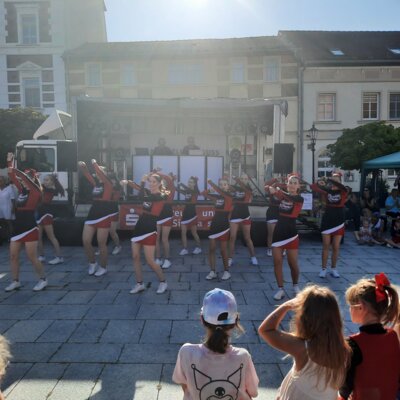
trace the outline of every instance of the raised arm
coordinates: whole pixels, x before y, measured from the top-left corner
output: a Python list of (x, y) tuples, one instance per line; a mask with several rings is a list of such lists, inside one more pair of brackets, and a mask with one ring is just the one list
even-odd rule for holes
[(99, 165), (95, 159), (92, 159), (91, 162), (97, 177), (103, 184), (104, 185), (110, 186), (112, 189), (113, 185), (111, 181), (107, 175)]
[(91, 174), (85, 162), (81, 161), (79, 161), (78, 164), (78, 166), (80, 170), (85, 177), (93, 187), (97, 185), (96, 184), (95, 180)]
[(21, 171), (15, 168), (11, 168), (12, 172), (10, 176), (10, 179), (12, 179), (13, 183), (17, 186), (19, 190), (22, 190), (22, 187), (17, 185), (17, 181), (18, 182), (20, 186), (19, 178), (27, 188), (28, 190), (32, 191), (36, 191), (40, 193), (41, 193), (41, 187), (36, 184), (28, 175)]

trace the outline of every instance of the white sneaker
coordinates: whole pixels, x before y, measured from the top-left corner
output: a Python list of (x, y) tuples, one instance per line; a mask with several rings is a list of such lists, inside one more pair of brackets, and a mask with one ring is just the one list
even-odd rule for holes
[(46, 260), (44, 256), (43, 255), (39, 255), (41, 256), (38, 256), (38, 260), (42, 262), (44, 262)]
[(17, 281), (15, 280), (11, 282), (5, 289), (6, 292), (10, 292), (14, 290), (18, 289), (22, 286), (21, 285), (20, 281)]
[(287, 251), (288, 250), (284, 249), (282, 254), (284, 258), (286, 256), (287, 252)]
[(212, 280), (217, 278), (217, 273), (215, 271), (211, 270), (208, 275), (207, 275), (205, 279), (208, 280)]
[(167, 269), (171, 267), (172, 263), (167, 259), (166, 258), (161, 266), (162, 269)]
[(183, 248), (180, 252), (179, 254), (180, 256), (184, 256), (190, 253), (189, 252), (187, 249)]
[(340, 275), (337, 270), (336, 268), (332, 268), (330, 271), (330, 275), (335, 278), (339, 278), (340, 276)]
[(273, 249), (269, 248), (267, 250), (267, 256), (272, 257), (272, 250)]
[(197, 255), (201, 253), (202, 253), (202, 249), (199, 247), (195, 247), (192, 253), (192, 254)]
[(144, 284), (145, 283), (135, 283), (137, 284), (133, 287), (134, 288), (130, 290), (130, 294), (136, 294), (145, 290), (146, 288)]
[(233, 259), (232, 258), (228, 258), (228, 267), (231, 267), (233, 263)]
[(94, 275), (94, 274), (96, 271), (98, 267), (97, 263), (89, 263), (88, 272), (89, 275)]
[(100, 251), (99, 250), (95, 250), (95, 254), (97, 257), (100, 253)]
[(159, 286), (156, 292), (157, 294), (161, 294), (163, 293), (167, 290), (168, 284), (167, 286), (167, 282), (161, 282), (160, 281)]
[(257, 266), (259, 265), (258, 262), (257, 258), (254, 256), (252, 257), (251, 258), (251, 263), (253, 266)]
[(231, 275), (229, 271), (225, 270), (221, 278), (221, 280), (229, 280), (231, 277)]
[(158, 258), (156, 258), (155, 261), (155, 263), (161, 266), (163, 263), (162, 259)]
[(300, 289), (298, 285), (296, 283), (294, 286), (293, 284), (293, 289), (295, 296), (300, 293)]
[(48, 262), (48, 264), (53, 265), (55, 265), (63, 263), (64, 261), (63, 257), (57, 257), (56, 255), (56, 257)]
[(327, 274), (327, 269), (322, 268), (319, 273), (319, 277), (322, 278), (326, 278)]
[(120, 246), (115, 246), (112, 252), (112, 255), (116, 255), (120, 253), (122, 249), (122, 247)]
[(96, 269), (98, 270), (93, 274), (97, 277), (99, 277), (105, 275), (108, 271), (107, 269), (100, 266)]
[(33, 291), (40, 291), (44, 289), (48, 284), (47, 279), (40, 279), (37, 284), (33, 287)]
[(280, 288), (275, 294), (274, 297), (273, 295), (274, 300), (280, 300), (285, 297), (285, 293), (283, 289), (284, 288)]

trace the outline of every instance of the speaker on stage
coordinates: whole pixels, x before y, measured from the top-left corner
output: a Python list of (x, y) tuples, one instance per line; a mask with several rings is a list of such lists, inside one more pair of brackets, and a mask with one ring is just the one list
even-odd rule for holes
[(294, 144), (279, 143), (274, 144), (273, 165), (273, 173), (285, 174), (289, 173), (293, 171), (293, 162)]

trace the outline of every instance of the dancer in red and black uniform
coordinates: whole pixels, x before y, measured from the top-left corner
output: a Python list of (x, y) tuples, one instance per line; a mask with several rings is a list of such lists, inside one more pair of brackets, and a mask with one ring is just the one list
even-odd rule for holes
[(64, 262), (61, 252), (59, 243), (54, 233), (53, 222), (53, 217), (50, 203), (51, 204), (53, 197), (59, 195), (64, 197), (65, 191), (61, 184), (58, 180), (57, 176), (53, 174), (49, 174), (44, 177), (42, 185), (43, 194), (42, 199), (37, 211), (37, 222), (39, 230), (39, 239), (38, 244), (39, 260), (43, 262), (45, 261), (43, 244), (43, 232), (45, 232), (54, 249), (55, 257), (47, 263), (51, 265), (56, 265)]
[(322, 258), (322, 267), (318, 277), (325, 278), (327, 273), (327, 265), (330, 248), (332, 245), (331, 268), (330, 274), (336, 278), (340, 277), (336, 267), (337, 261), (339, 256), (340, 244), (345, 231), (345, 204), (347, 200), (347, 188), (341, 184), (341, 173), (334, 173), (327, 181), (323, 180), (319, 180), (317, 184), (310, 185), (312, 190), (322, 194), (325, 205), (325, 212), (322, 219), (321, 226), (322, 239), (323, 243)]
[(250, 261), (252, 265), (258, 265), (258, 261), (256, 257), (253, 243), (251, 237), (251, 221), (249, 209), (249, 204), (252, 199), (252, 190), (249, 184), (249, 177), (244, 173), (240, 178), (235, 178), (235, 183), (237, 184), (231, 186), (231, 191), (233, 192), (234, 198), (233, 209), (230, 218), (230, 230), (229, 253), (228, 263), (230, 267), (233, 263), (233, 259), (235, 248), (235, 244), (239, 227), (241, 227), (244, 240), (251, 257)]
[[(157, 290), (157, 294), (163, 294), (167, 289), (167, 284), (162, 270), (159, 264), (155, 262), (154, 256), (157, 237), (157, 222), (160, 217), (167, 195), (164, 191), (165, 190), (162, 184), (162, 179), (160, 175), (155, 173), (151, 173), (148, 175), (144, 175), (140, 186), (131, 181), (127, 181), (128, 185), (135, 189), (139, 190), (139, 196), (143, 201), (143, 211), (138, 220), (135, 226), (131, 240), (136, 284), (130, 292), (132, 294), (139, 293), (147, 289), (143, 281), (141, 260), (140, 256), (141, 248), (143, 247), (146, 262), (156, 274), (160, 282)], [(145, 182), (148, 182), (149, 189), (145, 188)]]
[(196, 205), (199, 194), (198, 183), (198, 177), (191, 176), (188, 181), (188, 185), (187, 186), (180, 182), (176, 189), (179, 193), (183, 194), (185, 198), (185, 204), (180, 224), (181, 228), (181, 236), (183, 248), (180, 252), (179, 255), (183, 256), (188, 254), (189, 252), (187, 248), (187, 231), (189, 227), (196, 244), (196, 246), (191, 254), (199, 254), (202, 252), (200, 239), (197, 230), (197, 220)]
[[(79, 166), (82, 173), (93, 187), (92, 195), (93, 197), (93, 203), (91, 207), (83, 229), (82, 239), (84, 247), (89, 263), (88, 274), (99, 277), (107, 273), (107, 261), (108, 257), (107, 240), (112, 220), (118, 213), (118, 203), (112, 201), (113, 191), (114, 190), (112, 182), (102, 168), (93, 158), (92, 163), (96, 178), (92, 176), (84, 162), (80, 161)], [(96, 264), (95, 253), (92, 243), (93, 237), (96, 232), (100, 256), (100, 265)]]
[(115, 207), (118, 212), (117, 214), (113, 216), (111, 223), (110, 230), (110, 236), (113, 242), (114, 246), (111, 254), (116, 255), (120, 253), (122, 249), (117, 231), (118, 222), (119, 218), (119, 209), (118, 205), (121, 198), (122, 193), (122, 189), (120, 183), (117, 178), (114, 172), (108, 172), (107, 175), (111, 181), (113, 185), (113, 190), (112, 194), (111, 201), (115, 203)]
[[(36, 223), (35, 216), (35, 211), (41, 200), (42, 194), (40, 184), (37, 178), (32, 178), (25, 173), (17, 169), (12, 167), (13, 161), (13, 155), (9, 153), (7, 159), (9, 167), (8, 172), (10, 181), (17, 187), (19, 194), (16, 203), (15, 222), (13, 235), (10, 240), (10, 258), (11, 272), (13, 281), (4, 290), (8, 292), (15, 290), (21, 287), (19, 279), (19, 272), (20, 268), (19, 261), (19, 257), (23, 243), (24, 244), (27, 257), (34, 267), (37, 274), (40, 278), (38, 282), (33, 288), (34, 291), (42, 291), (48, 284), (43, 266), (37, 255), (37, 244), (39, 236), (39, 230)], [(32, 175), (35, 176), (35, 172), (31, 170)]]
[(272, 256), (272, 242), (273, 234), (276, 224), (278, 220), (280, 199), (270, 193), (269, 187), (279, 188), (285, 191), (287, 190), (286, 185), (281, 183), (275, 178), (273, 178), (265, 183), (265, 191), (269, 198), (269, 202), (268, 207), (266, 214), (267, 232), (267, 256)]
[(229, 190), (229, 184), (227, 179), (221, 178), (218, 183), (218, 186), (210, 180), (208, 180), (208, 184), (214, 189), (216, 193), (211, 193), (207, 190), (202, 193), (204, 196), (213, 200), (215, 204), (215, 209), (214, 216), (211, 222), (209, 233), (209, 257), (210, 271), (206, 278), (207, 280), (211, 280), (217, 278), (216, 267), (216, 241), (219, 241), (221, 253), (224, 268), (224, 272), (221, 278), (222, 280), (226, 280), (230, 279), (231, 275), (229, 271), (228, 258), (228, 250), (227, 243), (229, 240), (229, 233), (230, 229), (229, 222), (229, 217), (233, 207), (233, 197)]
[[(175, 195), (174, 176), (171, 174), (167, 175), (163, 174), (159, 171), (155, 171), (162, 179), (165, 183), (165, 188), (164, 193), (168, 196), (164, 201), (164, 203), (162, 211), (157, 222), (157, 232), (156, 255), (156, 260), (161, 266), (161, 268), (166, 269), (170, 268), (172, 264), (170, 260), (170, 253), (169, 236), (172, 226), (173, 213), (172, 204)], [(161, 254), (161, 246), (162, 246), (164, 255), (164, 259), (162, 261)]]
[(274, 300), (281, 300), (285, 295), (283, 287), (283, 252), (286, 248), (287, 253), (288, 263), (290, 268), (293, 285), (293, 289), (296, 295), (300, 291), (298, 284), (299, 275), (298, 258), (298, 252), (299, 240), (296, 225), (296, 219), (301, 211), (304, 200), (300, 193), (300, 177), (296, 174), (289, 174), (287, 181), (287, 193), (279, 188), (268, 187), (270, 194), (280, 199), (278, 220), (273, 235), (272, 245), (273, 253), (274, 269), (275, 275), (279, 289), (274, 296)]
[(399, 390), (400, 374), (400, 349), (399, 342), (396, 332), (391, 329), (384, 327), (396, 322), (399, 314), (399, 295), (384, 273), (376, 274), (374, 279), (362, 279), (347, 289), (346, 294), (346, 300), (349, 306), (351, 319), (353, 323), (360, 325), (360, 332), (350, 336), (349, 343), (352, 349), (352, 356), (345, 383), (339, 390), (340, 395), (339, 399), (364, 400), (368, 399), (385, 400), (395, 400)]

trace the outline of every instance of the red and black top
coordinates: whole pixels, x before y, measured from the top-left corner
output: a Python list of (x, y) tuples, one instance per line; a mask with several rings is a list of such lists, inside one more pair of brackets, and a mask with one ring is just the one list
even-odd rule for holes
[(232, 222), (242, 222), (243, 220), (250, 219), (250, 214), (248, 204), (251, 202), (253, 193), (251, 187), (243, 183), (239, 178), (235, 178), (236, 184), (231, 186), (233, 194), (233, 209), (230, 220)]
[(370, 397), (373, 394), (374, 399), (384, 400), (395, 399), (399, 388), (400, 374), (400, 348), (399, 341), (395, 332), (390, 329), (385, 329), (380, 323), (360, 326), (360, 332), (349, 337), (349, 343), (352, 349), (352, 355), (350, 367), (347, 374), (345, 384), (341, 387), (339, 392), (342, 398), (347, 399), (351, 396), (351, 400), (363, 400)]
[(42, 200), (42, 192), (41, 187), (34, 182), (28, 175), (21, 171), (15, 168), (11, 167), (9, 169), (9, 178), (12, 182), (17, 188), (19, 192), (19, 194), (16, 200), (16, 205), (17, 211), (34, 211)]
[(266, 221), (272, 223), (276, 223), (278, 218), (279, 213), (279, 209), (280, 199), (274, 195), (270, 193), (270, 188), (279, 188), (282, 190), (286, 191), (287, 189), (286, 185), (281, 183), (275, 178), (273, 178), (265, 183), (264, 189), (267, 194), (269, 198), (269, 202), (268, 207), (266, 214)]
[(159, 216), (158, 223), (160, 225), (171, 220), (173, 216), (172, 204), (175, 194), (174, 177), (160, 173), (160, 171), (154, 172), (161, 177), (164, 181), (166, 185), (166, 194), (162, 211)]
[(188, 224), (195, 221), (197, 215), (196, 212), (196, 205), (199, 194), (200, 194), (196, 183), (195, 189), (191, 189), (187, 186), (182, 183), (179, 183), (176, 189), (179, 193), (183, 194), (185, 198), (185, 205), (183, 211), (181, 220), (181, 224)]
[(80, 169), (83, 174), (88, 181), (93, 187), (92, 196), (94, 200), (99, 201), (112, 201), (114, 195), (114, 186), (111, 180), (101, 168), (94, 159), (92, 161), (92, 165), (94, 169), (97, 179), (94, 178), (90, 172), (86, 164), (82, 165), (80, 163)]

